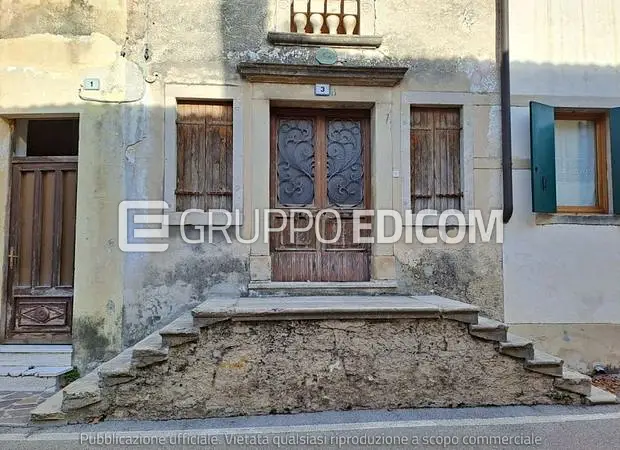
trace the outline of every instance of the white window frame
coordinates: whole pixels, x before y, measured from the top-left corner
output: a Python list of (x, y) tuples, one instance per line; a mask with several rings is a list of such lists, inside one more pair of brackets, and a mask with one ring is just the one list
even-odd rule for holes
[[(182, 212), (176, 212), (177, 154), (177, 100), (216, 101), (232, 101), (233, 105), (233, 175), (232, 198), (232, 225), (238, 226), (243, 224), (243, 133), (242, 88), (237, 85), (200, 85), (166, 84), (165, 89), (164, 133), (164, 199), (170, 207), (169, 213), (169, 225), (180, 225)], [(188, 225), (225, 225), (227, 220), (225, 214), (201, 214), (193, 213), (188, 214), (184, 223)]]
[[(411, 193), (411, 167), (410, 158), (411, 108), (420, 107), (447, 107), (460, 108), (462, 129), (461, 134), (461, 149), (460, 153), (461, 163), (461, 183), (463, 195), (460, 210), (467, 216), (474, 206), (474, 128), (471, 123), (471, 106), (476, 103), (471, 94), (455, 93), (423, 92), (404, 92), (401, 96), (401, 165), (403, 173), (402, 180), (402, 198), (403, 212), (412, 210)], [(439, 224), (439, 217), (431, 217), (424, 218), (424, 225), (435, 226)], [(412, 223), (406, 225), (411, 226), (415, 224), (416, 214), (412, 213)]]
[[(370, 36), (375, 35), (375, 0), (360, 0), (359, 22), (359, 36)], [(291, 32), (291, 12), (292, 0), (278, 0), (276, 8), (275, 27), (275, 31), (288, 33)]]

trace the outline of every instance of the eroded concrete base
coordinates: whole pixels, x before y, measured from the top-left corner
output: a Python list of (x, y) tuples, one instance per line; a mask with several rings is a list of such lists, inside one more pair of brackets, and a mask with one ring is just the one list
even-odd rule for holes
[(467, 325), (456, 321), (431, 319), (404, 319), (400, 320), (344, 320), (280, 321), (251, 323), (221, 322), (202, 329), (199, 342), (171, 348), (168, 361), (137, 371), (137, 378), (127, 383), (105, 388), (105, 400), (109, 406), (108, 417), (137, 419), (214, 417), (259, 414), (375, 408), (440, 407), (470, 405), (542, 404), (578, 401), (576, 395), (555, 391), (552, 378), (527, 371), (520, 361), (500, 355), (491, 343), (473, 338), (467, 333)]

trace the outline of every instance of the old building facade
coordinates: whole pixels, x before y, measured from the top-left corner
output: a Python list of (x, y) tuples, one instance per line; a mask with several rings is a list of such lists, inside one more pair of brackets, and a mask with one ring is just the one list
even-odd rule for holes
[[(557, 0), (514, 6), (511, 21), (515, 48), (512, 58), (515, 215), (505, 232), (506, 243), (378, 243), (356, 247), (345, 239), (332, 249), (306, 240), (301, 246), (261, 239), (249, 245), (215, 231), (211, 243), (186, 244), (178, 222), (186, 208), (239, 210), (232, 225), (242, 239), (249, 239), (259, 227), (254, 212), (273, 207), (335, 207), (347, 215), (357, 208), (416, 212), (423, 208), (481, 210), (484, 216), (503, 206), (499, 44), (501, 29), (496, 1), (253, 0), (145, 1), (105, 0), (0, 1), (0, 204), (7, 217), (0, 224), (0, 260), (4, 262), (1, 336), (5, 343), (72, 343), (74, 364), (83, 369), (109, 358), (208, 298), (293, 289), (306, 280), (325, 290), (367, 289), (376, 292), (417, 294), (436, 293), (477, 305), (490, 318), (521, 324), (533, 336), (544, 336), (547, 329), (527, 324), (617, 321), (611, 312), (618, 285), (610, 274), (600, 285), (598, 264), (611, 268), (617, 259), (614, 224), (595, 228), (600, 235), (594, 245), (590, 225), (536, 225), (530, 205), (527, 105), (531, 99), (560, 106), (610, 108), (618, 61), (588, 50), (600, 31), (594, 25), (585, 31), (583, 58), (577, 66), (537, 47), (526, 23), (531, 11), (546, 8), (551, 22)], [(119, 247), (119, 204), (126, 200), (167, 201), (171, 233), (165, 253), (123, 252)], [(543, 262), (584, 238), (583, 255), (563, 259), (562, 269)], [(345, 134), (354, 163), (337, 167), (335, 149)], [(580, 289), (596, 284), (595, 295), (586, 300), (571, 287), (576, 273), (590, 278)], [(356, 178), (357, 190), (339, 191), (329, 184), (336, 175)], [(600, 0), (591, 19), (619, 11), (617, 6)], [(187, 223), (214, 227), (218, 217), (194, 214)], [(573, 302), (556, 317), (557, 306), (544, 306), (545, 315), (531, 305), (554, 305), (550, 298)], [(551, 41), (556, 29), (537, 21), (535, 29)], [(578, 306), (597, 302), (599, 313), (584, 316)], [(305, 148), (309, 141), (312, 151), (301, 160), (288, 146)], [(598, 256), (585, 271), (582, 265), (591, 252)], [(424, 234), (437, 237), (438, 227), (427, 226)], [(558, 74), (569, 76), (565, 87), (555, 81)], [(620, 32), (610, 27), (617, 47)], [(596, 74), (602, 83), (583, 81)], [(570, 21), (560, 28), (575, 31)]]

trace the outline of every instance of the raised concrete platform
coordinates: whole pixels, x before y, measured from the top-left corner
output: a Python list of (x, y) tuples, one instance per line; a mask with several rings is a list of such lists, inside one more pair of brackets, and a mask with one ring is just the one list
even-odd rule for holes
[(615, 403), (615, 395), (592, 388), (590, 378), (566, 370), (561, 359), (534, 350), (532, 342), (509, 333), (505, 324), (479, 316), (479, 308), (473, 305), (436, 296), (396, 296), (341, 295), (247, 298), (212, 298), (70, 385), (33, 411), (32, 418), (36, 422), (57, 423), (105, 417), (109, 419), (144, 418), (167, 419), (350, 409), (526, 404), (573, 403)]
[(237, 321), (292, 320), (357, 319), (437, 318), (447, 318), (473, 324), (477, 323), (479, 307), (437, 296), (385, 296), (381, 297), (365, 296), (334, 296), (318, 297), (303, 296), (299, 297), (229, 298), (208, 300), (196, 308), (192, 312), (195, 319), (217, 319)]

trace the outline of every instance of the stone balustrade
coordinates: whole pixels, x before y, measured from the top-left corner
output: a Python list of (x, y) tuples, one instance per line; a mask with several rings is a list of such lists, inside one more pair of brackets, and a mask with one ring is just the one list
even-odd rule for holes
[(291, 14), (292, 18), (291, 27), (291, 31), (299, 33), (326, 34), (336, 35), (341, 34), (352, 35), (359, 34), (359, 0), (292, 0), (291, 7)]

